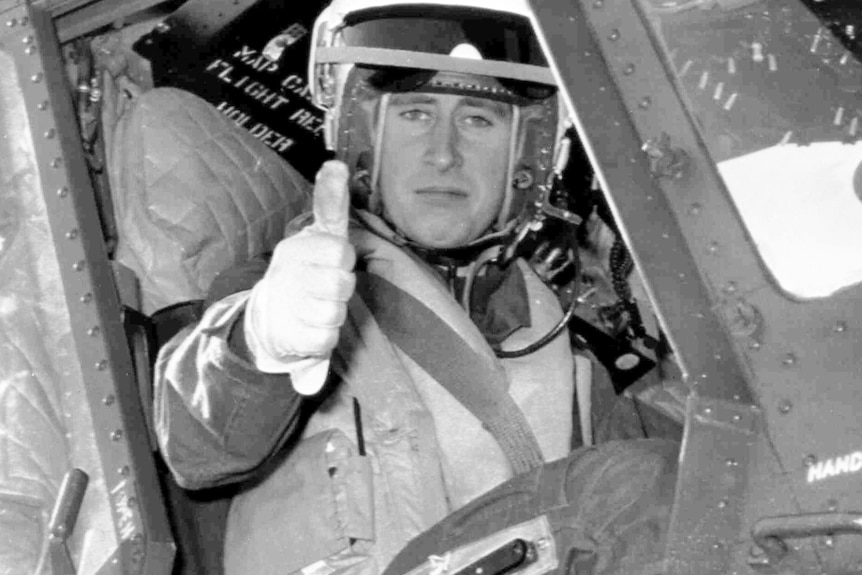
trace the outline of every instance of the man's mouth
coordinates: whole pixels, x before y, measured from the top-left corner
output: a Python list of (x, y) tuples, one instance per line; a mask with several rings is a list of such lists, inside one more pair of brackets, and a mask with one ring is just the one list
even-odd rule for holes
[(463, 189), (454, 187), (441, 187), (433, 186), (418, 189), (415, 193), (424, 200), (434, 202), (442, 202), (466, 200), (469, 195), (467, 191)]

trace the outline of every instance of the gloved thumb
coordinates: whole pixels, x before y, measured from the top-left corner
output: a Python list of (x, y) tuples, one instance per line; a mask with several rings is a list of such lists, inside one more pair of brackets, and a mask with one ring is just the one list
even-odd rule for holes
[(314, 229), (347, 239), (350, 200), (347, 182), (349, 175), (349, 170), (343, 162), (336, 160), (331, 160), (323, 164), (317, 175), (313, 195), (313, 208), (314, 222), (312, 226)]

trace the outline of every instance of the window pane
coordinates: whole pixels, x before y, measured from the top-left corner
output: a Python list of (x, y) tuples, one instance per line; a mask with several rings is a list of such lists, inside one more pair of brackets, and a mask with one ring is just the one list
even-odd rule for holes
[(710, 153), (764, 261), (780, 286), (791, 295), (802, 299), (824, 297), (862, 281), (862, 128), (862, 43), (862, 4), (855, 1), (808, 2), (801, 0), (639, 0), (675, 72)]

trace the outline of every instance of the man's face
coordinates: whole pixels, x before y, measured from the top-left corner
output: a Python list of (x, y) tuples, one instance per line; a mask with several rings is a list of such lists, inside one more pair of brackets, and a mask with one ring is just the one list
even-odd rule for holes
[(462, 246), (479, 237), (488, 229), (500, 211), (506, 185), (510, 135), (512, 128), (512, 111), (510, 105), (482, 98), (448, 94), (400, 93), (391, 96), (386, 112), (382, 145), (379, 185), (385, 212), (389, 220), (411, 240), (427, 247), (446, 248)]

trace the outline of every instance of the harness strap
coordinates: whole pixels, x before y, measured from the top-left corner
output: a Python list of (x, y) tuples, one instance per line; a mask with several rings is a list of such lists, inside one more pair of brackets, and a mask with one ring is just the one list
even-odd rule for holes
[[(505, 373), (498, 364), (473, 350), (458, 334), (427, 306), (411, 295), (385, 279), (371, 273), (357, 272), (357, 292), (369, 308), (384, 334), (399, 348), (448, 391), (477, 418), (496, 440), (506, 455), (515, 473), (520, 474), (542, 464), (543, 460), (539, 444), (523, 413), (508, 393)], [(417, 332), (421, 332), (421, 337), (416, 337)]]

